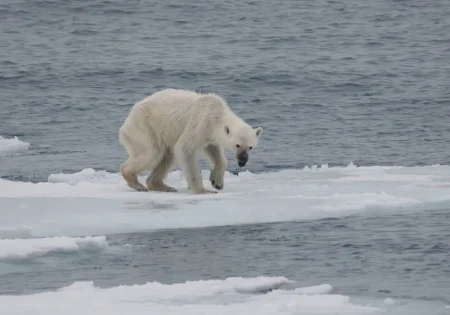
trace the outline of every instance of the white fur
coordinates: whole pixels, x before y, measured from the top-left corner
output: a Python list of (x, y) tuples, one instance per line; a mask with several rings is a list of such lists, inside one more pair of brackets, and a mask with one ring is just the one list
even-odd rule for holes
[[(202, 94), (188, 90), (167, 89), (155, 93), (136, 103), (132, 108), (120, 130), (119, 135), (120, 142), (128, 152), (130, 158), (121, 165), (122, 174), (129, 185), (138, 190), (144, 190), (175, 191), (175, 189), (164, 184), (163, 181), (172, 168), (175, 161), (179, 163), (186, 177), (189, 189), (195, 193), (203, 193), (212, 192), (204, 188), (196, 158), (196, 153), (202, 150), (209, 158), (213, 167), (210, 178), (211, 182), (216, 189), (223, 189), (223, 178), (227, 165), (224, 149), (232, 151), (238, 156), (256, 147), (259, 137), (262, 133), (262, 127), (253, 128), (235, 114), (228, 106), (225, 100), (214, 94)], [(144, 170), (152, 170), (145, 187), (137, 181), (137, 175)]]

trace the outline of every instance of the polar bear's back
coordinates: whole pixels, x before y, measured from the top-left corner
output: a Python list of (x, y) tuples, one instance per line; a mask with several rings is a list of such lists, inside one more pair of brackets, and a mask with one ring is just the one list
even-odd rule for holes
[(160, 116), (167, 115), (177, 115), (182, 113), (185, 116), (191, 114), (198, 115), (206, 111), (219, 109), (223, 110), (228, 109), (226, 102), (221, 98), (214, 94), (202, 94), (194, 91), (173, 89), (168, 89), (156, 92), (140, 101), (135, 104), (135, 107), (156, 113)]
[(188, 90), (170, 89), (158, 91), (136, 103), (131, 110), (121, 129), (121, 133), (129, 134), (133, 137), (138, 134), (142, 135), (147, 134), (151, 134), (164, 142), (169, 143), (176, 142), (180, 135), (184, 133), (188, 125), (193, 123), (199, 123), (197, 125), (214, 124), (214, 120), (219, 120), (229, 109), (225, 101), (215, 94), (203, 94)]

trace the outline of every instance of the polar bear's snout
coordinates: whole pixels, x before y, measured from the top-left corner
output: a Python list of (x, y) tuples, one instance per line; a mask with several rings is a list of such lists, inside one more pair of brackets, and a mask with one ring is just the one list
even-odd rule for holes
[(236, 157), (238, 162), (239, 167), (241, 167), (245, 166), (248, 161), (248, 153), (245, 151), (240, 151), (242, 152), (238, 153)]

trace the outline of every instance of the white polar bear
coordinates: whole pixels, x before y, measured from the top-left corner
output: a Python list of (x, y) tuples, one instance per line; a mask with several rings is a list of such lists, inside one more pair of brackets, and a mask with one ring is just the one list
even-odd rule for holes
[[(176, 189), (163, 183), (175, 162), (179, 163), (187, 180), (189, 190), (197, 194), (216, 193), (204, 188), (201, 175), (196, 159), (196, 153), (201, 150), (207, 155), (213, 167), (210, 176), (210, 180), (213, 187), (220, 190), (224, 185), (224, 175), (227, 165), (224, 148), (233, 151), (240, 167), (247, 163), (249, 151), (257, 146), (258, 139), (264, 130), (260, 127), (253, 128), (234, 113), (228, 106), (225, 100), (214, 94), (202, 94), (192, 91), (173, 89), (166, 89), (155, 93), (136, 103), (132, 108), (120, 130), (119, 135), (120, 142), (128, 152), (129, 157), (120, 167), (123, 176), (129, 186), (140, 191), (152, 190), (157, 191), (175, 192)], [(138, 174), (145, 170), (152, 170), (146, 181), (147, 188), (138, 182)]]

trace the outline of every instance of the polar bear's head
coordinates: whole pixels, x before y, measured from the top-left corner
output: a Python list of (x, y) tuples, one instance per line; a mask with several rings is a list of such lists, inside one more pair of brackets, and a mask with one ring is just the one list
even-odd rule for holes
[(226, 136), (223, 144), (225, 148), (235, 153), (235, 156), (239, 166), (241, 167), (245, 166), (248, 161), (249, 157), (249, 152), (257, 146), (258, 140), (261, 135), (263, 130), (262, 127), (253, 128), (246, 124), (242, 124), (244, 125), (231, 127), (232, 126), (225, 126), (225, 132)]

